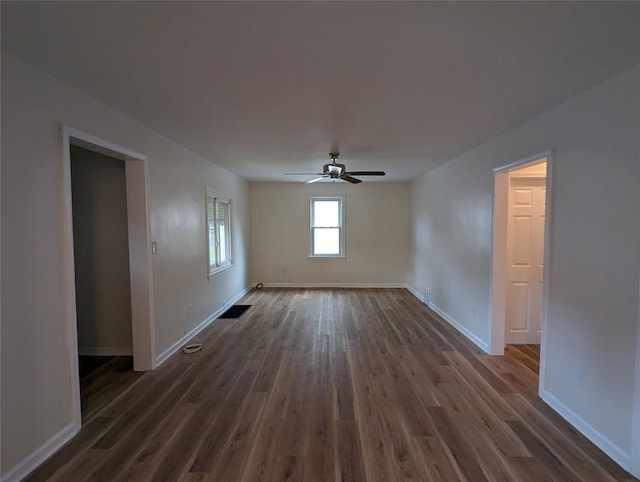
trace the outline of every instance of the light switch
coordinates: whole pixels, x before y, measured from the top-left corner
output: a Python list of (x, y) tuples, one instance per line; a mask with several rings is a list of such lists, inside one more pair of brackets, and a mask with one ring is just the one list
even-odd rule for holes
[(152, 255), (158, 254), (157, 253), (157, 242), (152, 242), (151, 246), (152, 250)]

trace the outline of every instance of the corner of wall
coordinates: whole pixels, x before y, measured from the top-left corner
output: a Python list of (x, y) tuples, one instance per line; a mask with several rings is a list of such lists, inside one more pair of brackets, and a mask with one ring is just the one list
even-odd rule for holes
[(489, 348), (488, 344), (477, 336), (432, 302), (425, 302), (424, 296), (420, 295), (416, 289), (407, 284), (406, 287), (413, 295), (423, 303), (424, 303), (433, 311), (443, 319), (455, 328), (485, 353), (489, 353)]

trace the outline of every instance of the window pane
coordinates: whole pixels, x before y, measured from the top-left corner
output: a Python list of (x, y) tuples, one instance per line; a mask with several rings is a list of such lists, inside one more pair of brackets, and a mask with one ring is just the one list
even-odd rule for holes
[(230, 246), (229, 211), (229, 203), (220, 201), (218, 203), (218, 217), (220, 252), (220, 265), (230, 261)]
[(339, 201), (335, 200), (330, 201), (314, 201), (314, 214), (313, 227), (339, 227)]
[(220, 264), (224, 263), (228, 260), (227, 251), (227, 247), (226, 228), (224, 225), (220, 225)]
[(218, 219), (221, 224), (225, 223), (227, 219), (227, 212), (228, 204), (222, 201), (218, 201)]
[(213, 199), (208, 199), (207, 204), (207, 218), (209, 237), (208, 251), (209, 257), (209, 267), (212, 268), (216, 266), (216, 241), (215, 218), (215, 203)]
[(314, 242), (314, 255), (340, 255), (340, 239), (339, 228), (316, 228), (313, 230)]

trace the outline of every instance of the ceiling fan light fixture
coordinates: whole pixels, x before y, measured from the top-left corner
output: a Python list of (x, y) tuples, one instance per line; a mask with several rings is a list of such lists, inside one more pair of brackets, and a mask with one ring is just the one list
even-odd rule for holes
[(336, 161), (340, 153), (333, 152), (329, 154), (331, 162), (332, 163), (323, 165), (322, 173), (312, 174), (314, 173), (286, 173), (286, 175), (316, 175), (320, 177), (306, 181), (306, 184), (311, 184), (326, 179), (333, 181), (340, 180), (346, 181), (353, 184), (361, 183), (363, 181), (353, 176), (385, 176), (385, 171), (354, 171), (350, 172), (346, 170), (346, 165), (342, 163), (337, 163)]

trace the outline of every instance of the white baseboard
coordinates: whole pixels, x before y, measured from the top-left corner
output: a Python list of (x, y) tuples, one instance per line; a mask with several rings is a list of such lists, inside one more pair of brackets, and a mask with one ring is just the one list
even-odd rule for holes
[[(630, 470), (631, 466), (631, 456), (618, 447), (617, 445), (604, 436), (547, 391), (543, 389), (540, 394), (541, 398), (562, 417), (592, 442), (616, 462), (625, 470)], [(488, 344), (484, 342), (464, 327), (442, 310), (432, 303), (428, 303), (428, 306), (439, 315), (462, 333), (484, 351), (489, 353)], [(417, 292), (412, 286), (408, 285), (405, 287), (418, 299), (424, 303), (424, 297)]]
[(427, 304), (426, 303), (426, 300), (425, 300), (423, 295), (422, 295), (410, 285), (406, 283), (405, 287), (411, 294), (423, 303)]
[(191, 339), (203, 330), (221, 314), (234, 304), (237, 301), (246, 295), (254, 286), (248, 286), (242, 291), (200, 323), (163, 352), (155, 358), (154, 369), (158, 367), (172, 355), (176, 352)]
[(263, 283), (264, 287), (283, 288), (405, 288), (407, 284), (401, 283), (268, 283)]
[(127, 347), (92, 347), (78, 347), (78, 355), (95, 356), (133, 356), (133, 350), (131, 346)]
[(469, 330), (458, 322), (448, 314), (432, 303), (428, 303), (427, 306), (435, 312), (446, 321), (453, 326), (464, 335), (477, 346), (486, 353), (489, 353), (489, 347), (487, 343), (482, 340)]
[[(428, 307), (438, 314), (442, 318), (454, 327), (477, 346), (486, 353), (489, 353), (489, 347), (487, 343), (482, 340), (444, 311), (432, 303), (426, 303)], [(424, 297), (419, 294), (414, 288), (409, 285), (406, 285), (407, 290), (411, 292), (414, 296), (422, 302), (425, 303)]]
[(26, 477), (65, 444), (80, 431), (80, 426), (72, 423), (61, 430), (28, 456), (5, 474), (2, 478), (2, 482), (18, 482)]
[(550, 393), (543, 389), (540, 393), (540, 397), (554, 410), (562, 417), (587, 438), (616, 462), (625, 470), (630, 470), (631, 460), (631, 456), (606, 437), (599, 432), (583, 419), (576, 414), (563, 403)]

